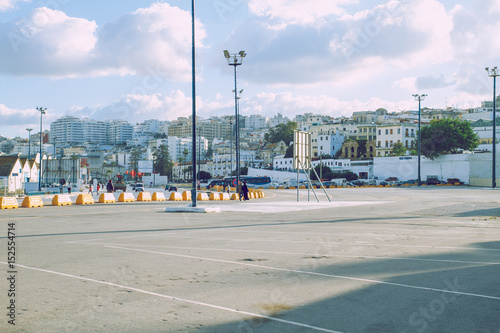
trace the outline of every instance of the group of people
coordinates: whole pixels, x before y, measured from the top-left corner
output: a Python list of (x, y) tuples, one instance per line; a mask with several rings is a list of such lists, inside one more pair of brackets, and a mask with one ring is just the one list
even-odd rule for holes
[[(114, 186), (113, 186), (111, 178), (106, 185), (106, 187), (107, 193), (111, 193), (115, 192)], [(101, 188), (102, 187), (101, 184), (97, 183), (96, 188), (96, 193), (99, 194), (99, 191)], [(89, 186), (89, 190), (88, 192), (89, 194), (93, 194), (93, 187), (91, 183)]]
[(244, 201), (248, 201), (249, 199), (249, 195), (248, 197), (249, 190), (247, 185), (246, 182), (243, 182), (243, 185), (239, 184), (237, 189), (239, 194), (239, 198), (240, 202), (243, 198)]

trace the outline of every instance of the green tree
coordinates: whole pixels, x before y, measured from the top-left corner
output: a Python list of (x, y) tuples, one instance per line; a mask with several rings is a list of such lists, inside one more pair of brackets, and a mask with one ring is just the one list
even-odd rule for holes
[(213, 148), (211, 144), (209, 144), (208, 148), (205, 154), (205, 158), (208, 159), (212, 159), (213, 155)]
[(314, 169), (316, 172), (317, 173), (311, 172), (311, 180), (318, 180), (318, 178), (316, 176), (316, 174), (323, 179), (327, 179), (329, 180), (333, 178), (333, 173), (330, 167), (323, 165), (319, 164), (321, 165), (317, 165)]
[(394, 144), (393, 149), (393, 154), (396, 156), (403, 156), (406, 152), (407, 151), (406, 147), (404, 147), (403, 143), (399, 142), (398, 142)]
[(201, 180), (205, 180), (212, 179), (212, 175), (208, 172), (204, 171), (199, 171), (197, 174), (197, 179)]
[(287, 149), (287, 150), (285, 154), (284, 158), (293, 158), (293, 149), (294, 145), (292, 143)]
[(269, 132), (265, 134), (265, 138), (266, 142), (271, 143), (277, 143), (283, 140), (287, 145), (293, 141), (294, 130), (298, 129), (297, 128), (297, 123), (291, 121), (285, 124), (280, 124), (270, 129)]
[(479, 141), (479, 137), (473, 130), (469, 122), (458, 119), (441, 119), (431, 121), (431, 123), (421, 129), (421, 153), (428, 158), (433, 159), (443, 154), (457, 151), (458, 149), (469, 150), (475, 149), (478, 145)]
[(358, 180), (358, 175), (351, 171), (344, 171), (342, 172), (333, 172), (332, 177), (332, 179), (340, 178), (344, 178), (348, 181)]
[(157, 172), (162, 176), (167, 176), (172, 179), (172, 174), (173, 164), (169, 152), (167, 145), (161, 145), (154, 149), (153, 153), (154, 159), (154, 168), (155, 172)]

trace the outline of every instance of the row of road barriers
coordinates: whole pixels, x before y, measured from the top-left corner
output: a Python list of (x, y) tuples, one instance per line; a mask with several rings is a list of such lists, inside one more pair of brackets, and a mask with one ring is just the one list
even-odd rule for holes
[[(118, 202), (128, 203), (129, 202), (166, 201), (165, 195), (161, 192), (155, 192), (152, 194), (149, 192), (139, 192), (136, 199), (132, 193), (123, 192), (119, 195)], [(199, 192), (197, 195), (197, 201), (221, 201), (240, 200), (238, 193), (213, 192), (209, 193)], [(27, 208), (37, 208), (45, 206), (40, 196), (26, 196), (23, 200), (21, 206)], [(67, 206), (72, 205), (72, 201), (70, 195), (66, 194), (55, 194), (52, 200), (52, 206)], [(18, 209), (19, 205), (16, 197), (0, 197), (0, 209)], [(170, 194), (169, 201), (191, 201), (191, 191), (186, 191), (182, 192), (173, 192)], [(78, 194), (76, 201), (76, 205), (90, 205), (95, 204), (95, 200), (91, 194)], [(113, 193), (101, 193), (97, 203), (106, 204), (116, 203), (116, 199)], [(250, 189), (249, 194), (249, 199), (265, 198), (264, 194), (261, 190)]]

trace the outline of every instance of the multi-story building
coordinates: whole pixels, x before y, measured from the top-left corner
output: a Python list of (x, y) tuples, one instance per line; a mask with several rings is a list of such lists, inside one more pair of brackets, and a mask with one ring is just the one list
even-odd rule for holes
[[(171, 136), (169, 136), (167, 140), (170, 157), (173, 162), (188, 162), (192, 161), (192, 150), (193, 152), (192, 138), (182, 138)], [(205, 156), (208, 149), (208, 140), (203, 137), (198, 137), (196, 149), (197, 149), (197, 155), (201, 157)]]
[(395, 124), (383, 125), (377, 126), (376, 151), (376, 156), (387, 156), (391, 155), (395, 143), (402, 143), (406, 149), (415, 149), (417, 142), (417, 137), (418, 124), (414, 123), (401, 123), (399, 124)]
[(341, 150), (343, 144), (345, 139), (343, 135), (341, 135), (339, 131), (329, 131), (327, 132), (321, 132), (316, 135), (317, 145), (317, 155), (312, 154), (315, 157), (324, 155), (328, 155), (334, 157), (339, 150)]
[(106, 122), (106, 139), (107, 143), (115, 145), (125, 143), (133, 138), (134, 126), (126, 121), (120, 120), (111, 120)]
[(63, 147), (85, 143), (86, 142), (98, 144), (116, 144), (125, 142), (132, 139), (132, 125), (124, 121), (118, 120), (102, 122), (86, 118), (79, 118), (71, 116), (65, 116), (51, 123), (50, 127), (51, 129), (50, 142), (58, 146)]
[(268, 122), (268, 126), (272, 128), (281, 124), (285, 124), (291, 121), (290, 120), (288, 117), (282, 117), (284, 116), (280, 113), (277, 114), (277, 115), (272, 118), (270, 118)]
[(251, 129), (255, 129), (264, 128), (268, 127), (268, 118), (260, 115), (251, 115), (245, 118), (245, 128)]

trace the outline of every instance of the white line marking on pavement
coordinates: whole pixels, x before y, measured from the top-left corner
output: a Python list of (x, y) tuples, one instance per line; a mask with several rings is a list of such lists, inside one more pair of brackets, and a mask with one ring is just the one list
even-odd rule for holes
[[(487, 262), (467, 261), (455, 260), (437, 259), (415, 258), (393, 257), (376, 256), (356, 255), (358, 256), (350, 255), (346, 255), (324, 254), (325, 257), (348, 258), (361, 258), (374, 259), (412, 261), (437, 262), (444, 263), (453, 263), (478, 265), (500, 265), (500, 262)], [(205, 248), (172, 246), (166, 245), (144, 245), (126, 244), (126, 246), (139, 247), (164, 248), (168, 248), (186, 250), (216, 251), (229, 252), (259, 253), (266, 254), (274, 254), (297, 255), (309, 256), (314, 255), (313, 253), (299, 252), (271, 251), (253, 250), (231, 249)], [(123, 244), (97, 243), (90, 244), (86, 243), (81, 244), (94, 245), (119, 246), (123, 246)], [(76, 242), (71, 242), (77, 244)]]
[[(173, 296), (162, 294), (127, 286), (116, 284), (110, 282), (92, 279), (59, 272), (16, 264), (16, 267), (52, 274), (75, 279), (106, 285), (137, 292), (144, 294), (165, 298), (170, 300), (193, 304), (206, 307), (240, 314), (250, 316), (256, 317), (300, 327), (316, 330), (317, 331), (333, 333), (342, 333), (337, 331), (336, 331), (314, 326), (301, 323), (264, 315), (255, 313), (248, 312), (212, 304), (190, 300)], [(8, 265), (4, 262), (0, 262), (0, 264)]]
[(243, 212), (256, 212), (269, 214), (270, 213), (282, 213), (287, 212), (309, 210), (331, 208), (349, 207), (350, 206), (384, 204), (392, 202), (390, 201), (343, 201), (321, 202), (303, 202), (281, 201), (279, 202), (259, 202), (257, 205), (250, 202), (240, 203), (228, 205), (221, 205), (217, 206), (223, 211), (229, 212), (234, 211)]
[(341, 245), (364, 246), (375, 246), (416, 248), (439, 249), (467, 250), (482, 251), (494, 251), (498, 252), (500, 249), (492, 249), (473, 247), (458, 247), (436, 246), (418, 245), (396, 244), (365, 243), (353, 242), (343, 242), (323, 240), (313, 241), (291, 240), (265, 239), (241, 239), (233, 238), (211, 237), (204, 237), (186, 236), (166, 234), (159, 235), (155, 237), (185, 238), (193, 239), (214, 240), (238, 242), (269, 242), (292, 243), (315, 244), (321, 243), (324, 244), (337, 244)]
[(359, 278), (337, 275), (290, 269), (268, 266), (246, 263), (217, 259), (203, 257), (183, 255), (165, 252), (152, 251), (146, 250), (129, 248), (117, 246), (107, 246), (105, 247), (125, 250), (164, 255), (194, 259), (218, 262), (265, 269), (288, 272), (302, 274), (304, 274), (342, 279), (364, 282), (374, 284), (378, 284), (394, 286), (406, 288), (430, 291), (446, 293), (489, 299), (500, 300), (500, 297), (470, 293), (434, 288), (409, 285), (397, 283), (368, 279)]

